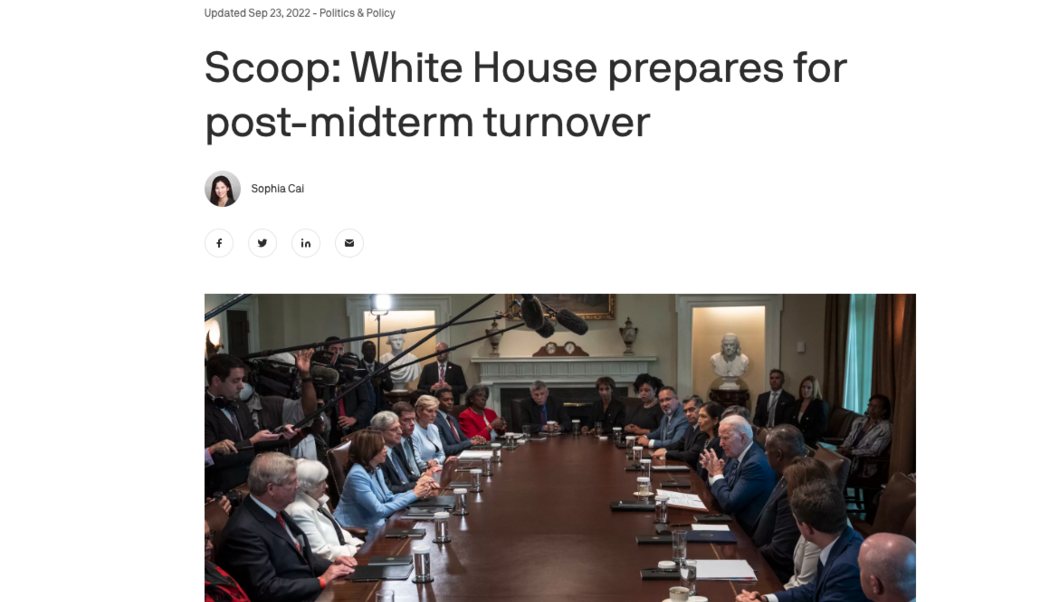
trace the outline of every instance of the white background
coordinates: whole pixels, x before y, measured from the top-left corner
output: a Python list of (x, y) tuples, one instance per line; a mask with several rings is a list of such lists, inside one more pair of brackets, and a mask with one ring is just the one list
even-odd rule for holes
[[(1036, 9), (1032, 2), (894, 2), (550, 2), (392, 2), (395, 20), (205, 20), (203, 8), (271, 8), (258, 3), (55, 3), (8, 6), (2, 24), (5, 64), (4, 200), (5, 362), (11, 369), (9, 470), (4, 490), (12, 600), (97, 591), (112, 599), (186, 600), (200, 595), (198, 535), (199, 345), (203, 293), (490, 292), (531, 288), (616, 292), (917, 292), (919, 296), (919, 465), (922, 512), (921, 592), (924, 598), (1011, 589), (1010, 575), (1033, 568), (1024, 549), (1032, 503), (1017, 465), (1035, 452), (1016, 429), (1031, 430), (1037, 331), (1034, 306), (1037, 144)], [(253, 138), (204, 144), (207, 112), (366, 111), (377, 104), (411, 112), (464, 112), (653, 113), (643, 138)], [(204, 55), (219, 48), (235, 58), (349, 58), (349, 50), (428, 52), (462, 61), (467, 82), (475, 50), (521, 59), (590, 58), (601, 67), (594, 84), (324, 84), (312, 93), (299, 84), (207, 83)], [(778, 84), (639, 84), (608, 92), (605, 68), (610, 58), (781, 59), (786, 79)], [(198, 192), (207, 175), (232, 170), (245, 184), (305, 182), (306, 195), (241, 196), (234, 208), (216, 209)], [(840, 84), (795, 83), (791, 60), (802, 49), (812, 58), (847, 59)], [(303, 227), (323, 236), (321, 252), (307, 260), (290, 253), (289, 237)], [(267, 260), (250, 255), (244, 243), (257, 227), (276, 232), (279, 249)], [(358, 258), (342, 258), (329, 243), (345, 227), (362, 232), (366, 248)], [(206, 255), (202, 240), (215, 227), (232, 232), (236, 248), (223, 260)]]

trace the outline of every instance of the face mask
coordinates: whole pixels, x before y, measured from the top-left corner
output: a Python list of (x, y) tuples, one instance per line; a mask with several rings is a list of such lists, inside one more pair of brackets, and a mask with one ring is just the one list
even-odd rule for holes
[(252, 396), (254, 392), (253, 387), (249, 384), (245, 382), (244, 387), (240, 393), (240, 400), (244, 401), (248, 401)]

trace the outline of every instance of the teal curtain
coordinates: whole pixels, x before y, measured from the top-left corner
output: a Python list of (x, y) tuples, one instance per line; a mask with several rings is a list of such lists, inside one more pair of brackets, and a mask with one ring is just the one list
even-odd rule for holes
[(864, 415), (871, 393), (871, 383), (873, 356), (874, 328), (876, 294), (851, 294), (850, 298), (846, 370), (844, 388), (844, 408)]

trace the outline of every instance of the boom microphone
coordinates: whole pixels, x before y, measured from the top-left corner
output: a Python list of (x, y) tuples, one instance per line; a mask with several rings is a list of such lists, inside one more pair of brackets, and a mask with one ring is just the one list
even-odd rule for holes
[(583, 335), (587, 333), (589, 327), (586, 321), (567, 309), (563, 309), (556, 312), (556, 319), (559, 324), (576, 334)]
[[(544, 317), (544, 310), (540, 301), (532, 295), (522, 295), (523, 299), (520, 310), (521, 317), (528, 328), (538, 331), (543, 328), (546, 321)], [(542, 336), (551, 336), (551, 334)]]
[(310, 372), (314, 380), (315, 384), (334, 386), (340, 381), (340, 374), (337, 370), (317, 364), (312, 364), (311, 367)]
[(550, 338), (555, 332), (555, 327), (551, 320), (545, 320), (542, 326), (535, 331), (544, 338)]

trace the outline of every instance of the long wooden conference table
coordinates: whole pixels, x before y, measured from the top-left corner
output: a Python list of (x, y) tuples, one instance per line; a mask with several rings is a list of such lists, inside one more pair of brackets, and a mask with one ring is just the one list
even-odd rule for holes
[[(450, 543), (433, 545), (434, 523), (389, 519), (384, 527), (370, 534), (356, 557), (363, 566), (371, 555), (399, 556), (411, 553), (411, 547), (420, 541), (430, 545), (433, 582), (415, 585), (411, 580), (356, 583), (340, 579), (331, 584), (317, 600), (374, 601), (376, 591), (394, 591), (396, 602), (417, 600), (443, 602), (483, 600), (524, 601), (533, 599), (554, 601), (661, 602), (679, 581), (641, 581), (639, 569), (656, 568), (658, 561), (671, 559), (671, 545), (637, 545), (635, 536), (654, 534), (653, 512), (611, 512), (610, 501), (636, 501), (636, 473), (623, 470), (631, 461), (609, 440), (566, 434), (523, 444), (516, 450), (503, 450), (503, 463), (492, 465), (492, 476), (482, 480), (482, 494), (468, 493), (468, 515), (449, 518)], [(706, 596), (710, 602), (731, 602), (742, 588), (769, 593), (782, 589), (781, 583), (738, 524), (730, 522), (737, 544), (688, 543), (688, 559), (745, 559), (756, 571), (758, 582), (697, 581), (697, 595)], [(699, 495), (712, 512), (720, 511), (702, 480), (692, 472), (653, 472), (652, 487), (676, 477), (690, 481), (692, 488), (671, 490)], [(387, 539), (382, 535), (386, 529), (426, 528), (425, 539)], [(689, 523), (702, 512), (669, 508), (669, 524)], [(469, 480), (469, 475), (442, 475), (443, 486), (451, 480)]]

